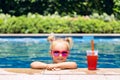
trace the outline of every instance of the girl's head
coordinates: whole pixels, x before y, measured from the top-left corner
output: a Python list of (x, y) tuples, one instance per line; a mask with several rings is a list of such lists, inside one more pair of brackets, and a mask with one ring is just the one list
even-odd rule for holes
[(70, 52), (70, 50), (72, 46), (72, 39), (70, 37), (66, 38), (57, 38), (57, 40), (54, 36), (50, 36), (49, 35), (48, 40), (50, 43), (50, 53), (53, 59), (53, 61), (54, 63), (65, 62)]

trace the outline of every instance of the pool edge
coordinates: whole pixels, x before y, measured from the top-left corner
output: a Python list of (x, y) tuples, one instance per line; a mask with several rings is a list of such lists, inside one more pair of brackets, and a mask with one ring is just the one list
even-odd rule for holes
[[(56, 36), (120, 36), (120, 34), (53, 34)], [(0, 36), (49, 36), (51, 34), (0, 34)]]
[(45, 75), (120, 75), (120, 68), (99, 68), (96, 70), (88, 70), (87, 68), (83, 68), (71, 69), (62, 70), (56, 71), (51, 71), (43, 69), (38, 69), (24, 68), (0, 68), (0, 75), (7, 75), (14, 74), (12, 75), (21, 74), (25, 74), (32, 75), (37, 74), (42, 75), (40, 74)]

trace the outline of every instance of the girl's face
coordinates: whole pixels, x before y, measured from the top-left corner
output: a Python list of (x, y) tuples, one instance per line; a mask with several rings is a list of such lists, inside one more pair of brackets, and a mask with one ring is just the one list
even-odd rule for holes
[(55, 42), (53, 46), (51, 51), (51, 55), (53, 59), (53, 61), (54, 63), (65, 62), (69, 54), (68, 46), (67, 45), (65, 41), (60, 41), (62, 42)]

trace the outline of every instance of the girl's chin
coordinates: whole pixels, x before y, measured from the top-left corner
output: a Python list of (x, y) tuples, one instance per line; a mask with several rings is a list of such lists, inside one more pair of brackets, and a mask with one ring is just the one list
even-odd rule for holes
[(64, 62), (66, 61), (58, 60), (55, 62), (58, 63)]

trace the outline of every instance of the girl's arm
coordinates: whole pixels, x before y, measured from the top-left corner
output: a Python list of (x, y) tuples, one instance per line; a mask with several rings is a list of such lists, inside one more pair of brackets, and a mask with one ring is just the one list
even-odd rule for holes
[(47, 65), (46, 63), (36, 61), (31, 63), (31, 68), (36, 69), (46, 69)]
[(50, 64), (47, 65), (46, 69), (50, 70), (54, 70), (65, 69), (76, 69), (77, 68), (77, 64), (74, 62), (61, 62), (63, 63)]
[(76, 69), (77, 68), (77, 64), (74, 62), (61, 62), (63, 63), (58, 63), (56, 64), (57, 68), (64, 69)]
[(77, 68), (77, 64), (74, 62), (65, 62), (52, 64), (48, 64), (41, 62), (39, 62), (35, 61), (37, 62), (32, 62), (31, 64), (31, 68), (36, 69), (46, 69), (50, 70), (63, 69), (76, 69)]

